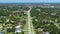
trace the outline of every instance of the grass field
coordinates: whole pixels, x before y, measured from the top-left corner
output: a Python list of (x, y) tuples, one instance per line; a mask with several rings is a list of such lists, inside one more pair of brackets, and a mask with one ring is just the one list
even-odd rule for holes
[(60, 23), (54, 23), (54, 25), (56, 25), (58, 29), (60, 29), (59, 24)]

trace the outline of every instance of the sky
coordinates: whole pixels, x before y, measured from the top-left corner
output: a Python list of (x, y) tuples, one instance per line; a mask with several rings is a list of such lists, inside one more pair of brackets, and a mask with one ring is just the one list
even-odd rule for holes
[(0, 3), (60, 3), (60, 0), (0, 0)]

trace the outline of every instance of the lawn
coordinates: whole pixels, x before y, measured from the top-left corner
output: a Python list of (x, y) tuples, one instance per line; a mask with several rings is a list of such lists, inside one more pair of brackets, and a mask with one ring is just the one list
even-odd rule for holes
[(23, 29), (24, 33), (24, 34), (28, 34), (28, 21), (26, 16), (26, 20), (25, 18), (26, 22), (26, 24), (25, 24)]
[(59, 24), (60, 23), (54, 23), (54, 25), (56, 25), (58, 29), (60, 29)]

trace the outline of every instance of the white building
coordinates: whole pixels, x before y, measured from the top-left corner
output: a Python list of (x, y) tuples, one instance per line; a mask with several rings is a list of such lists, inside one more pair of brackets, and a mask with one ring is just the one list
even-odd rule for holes
[(22, 31), (21, 26), (23, 25), (18, 25), (14, 28), (16, 28), (15, 33), (20, 33)]
[(45, 34), (51, 34), (49, 32), (45, 32)]

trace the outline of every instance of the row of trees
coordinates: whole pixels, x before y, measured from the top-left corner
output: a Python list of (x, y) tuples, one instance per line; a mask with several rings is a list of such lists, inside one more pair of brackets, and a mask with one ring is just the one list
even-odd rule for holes
[[(60, 34), (60, 29), (58, 28), (56, 27), (58, 26), (54, 25), (55, 22), (51, 22), (49, 21), (53, 19), (53, 21), (56, 19), (59, 19), (60, 18), (59, 14), (60, 16), (59, 12), (60, 13), (59, 11), (60, 9), (56, 8), (45, 8), (37, 7), (33, 7), (33, 9), (31, 11), (31, 15), (33, 18), (32, 17), (33, 21), (32, 20), (34, 27), (35, 25), (35, 29), (42, 28), (43, 28), (45, 32), (47, 31), (51, 34)], [(51, 13), (56, 13), (56, 15), (51, 15)], [(39, 11), (35, 10), (37, 9), (41, 10)], [(36, 33), (38, 33), (37, 31)], [(57, 16), (59, 17), (56, 17)], [(58, 21), (59, 21), (60, 20), (58, 20)]]
[[(13, 32), (11, 33), (13, 34), (15, 32), (15, 28), (17, 25), (18, 21), (23, 21), (23, 26), (24, 26), (26, 22), (26, 18), (27, 16), (23, 13), (25, 12), (22, 13), (21, 11), (17, 12), (18, 9), (21, 9), (26, 10), (27, 8), (28, 7), (22, 8), (24, 7), (19, 8), (18, 6), (16, 7), (17, 6), (14, 7), (10, 6), (12, 7), (3, 6), (5, 7), (0, 7), (0, 24), (3, 24), (1, 25), (2, 27), (1, 33), (4, 29), (5, 28), (8, 26), (5, 26), (9, 24), (10, 26), (10, 23), (12, 28), (7, 30), (9, 31), (7, 33)], [(5, 9), (7, 10), (4, 10)], [(16, 11), (16, 9), (17, 9), (17, 10)], [(14, 13), (14, 11), (15, 11), (15, 12)]]

